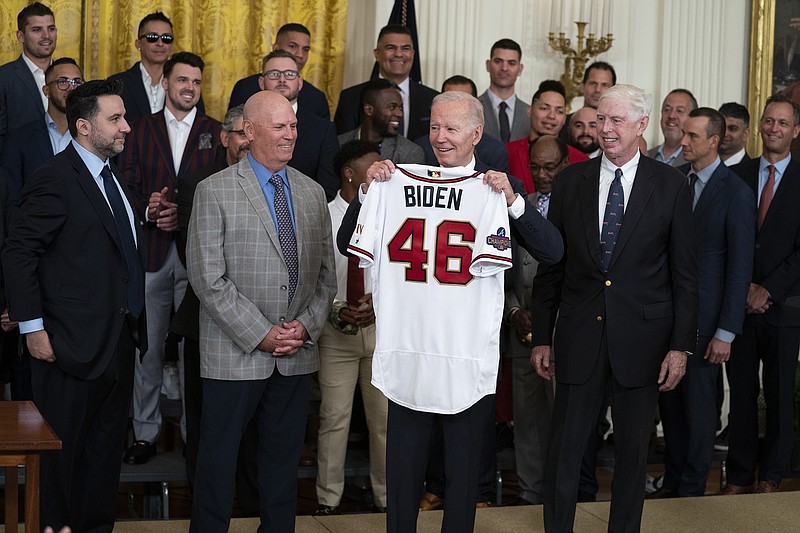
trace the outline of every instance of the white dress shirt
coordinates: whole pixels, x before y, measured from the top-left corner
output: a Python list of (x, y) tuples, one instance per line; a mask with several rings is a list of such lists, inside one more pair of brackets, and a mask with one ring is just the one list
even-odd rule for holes
[(617, 168), (621, 168), (623, 175), (621, 182), (623, 188), (624, 198), (624, 211), (627, 210), (635, 176), (638, 168), (638, 164), (641, 156), (641, 152), (637, 151), (634, 157), (621, 167), (618, 167), (603, 155), (601, 161), (599, 183), (598, 206), (598, 224), (599, 234), (602, 234), (602, 228), (608, 196), (611, 184), (615, 177), (615, 172)]
[(195, 106), (182, 120), (178, 120), (170, 111), (168, 108), (163, 109), (169, 137), (170, 146), (172, 153), (176, 176), (179, 172), (183, 154), (185, 149), (189, 134), (194, 122), (197, 113), (197, 109)]
[(156, 113), (164, 107), (166, 95), (165, 90), (162, 84), (163, 75), (154, 86), (152, 82), (152, 78), (143, 65), (139, 63), (142, 76), (142, 80), (145, 90), (145, 92), (148, 96), (148, 100), (152, 114)]
[(45, 110), (48, 108), (48, 98), (44, 94), (42, 90), (45, 84), (45, 72), (34, 63), (23, 53), (22, 58), (30, 70), (35, 80), (37, 88)]

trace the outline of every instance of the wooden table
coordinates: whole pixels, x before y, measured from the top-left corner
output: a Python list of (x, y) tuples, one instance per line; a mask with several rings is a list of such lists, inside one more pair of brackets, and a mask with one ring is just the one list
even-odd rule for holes
[(25, 466), (25, 515), (26, 533), (40, 532), (39, 516), (40, 450), (61, 450), (61, 442), (31, 401), (0, 401), (0, 467), (5, 467), (5, 531), (18, 531), (18, 467)]

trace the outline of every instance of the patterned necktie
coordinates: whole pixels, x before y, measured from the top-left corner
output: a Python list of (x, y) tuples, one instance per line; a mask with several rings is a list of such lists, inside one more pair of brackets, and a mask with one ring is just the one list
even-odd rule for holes
[(602, 230), (600, 238), (601, 252), (601, 258), (604, 270), (607, 272), (622, 223), (624, 212), (624, 193), (621, 180), (623, 174), (621, 169), (617, 168), (615, 172), (615, 177), (611, 184), (608, 195), (603, 222)]
[(758, 211), (758, 228), (760, 231), (774, 195), (775, 173), (775, 167), (772, 165), (768, 165), (769, 175), (761, 194)]
[(298, 261), (296, 240), (286, 197), (281, 176), (276, 174), (269, 178), (275, 189), (274, 196), (274, 204), (277, 223), (277, 229), (279, 240), (289, 275), (288, 300), (289, 305), (292, 302), (297, 285), (298, 271)]
[(697, 174), (693, 172), (691, 172), (688, 177), (689, 181), (690, 192), (692, 200), (693, 207), (696, 206), (697, 201), (696, 188), (696, 184), (699, 178)]
[(508, 106), (506, 102), (502, 101), (499, 105), (499, 114), (498, 116), (499, 120), (500, 136), (503, 143), (508, 143), (510, 139), (510, 126), (507, 111)]
[(113, 175), (108, 165), (105, 165), (101, 172), (105, 192), (112, 210), (129, 272), (128, 281), (128, 310), (132, 316), (138, 318), (144, 306), (144, 293), (142, 269), (127, 212), (121, 195), (114, 180)]
[(543, 194), (538, 197), (536, 208), (541, 215), (546, 218), (547, 216), (549, 205), (550, 194)]

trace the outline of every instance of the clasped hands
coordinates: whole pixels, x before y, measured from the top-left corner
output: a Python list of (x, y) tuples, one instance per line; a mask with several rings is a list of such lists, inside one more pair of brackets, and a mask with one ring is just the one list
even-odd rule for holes
[(270, 352), (275, 357), (287, 356), (296, 354), (308, 338), (307, 332), (303, 324), (297, 320), (283, 323), (282, 326), (273, 325), (265, 337), (256, 348), (263, 351)]

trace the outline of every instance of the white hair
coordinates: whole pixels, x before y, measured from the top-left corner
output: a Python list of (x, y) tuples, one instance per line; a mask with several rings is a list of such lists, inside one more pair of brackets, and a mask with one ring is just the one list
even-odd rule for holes
[(468, 117), (473, 127), (480, 125), (484, 126), (484, 117), (483, 106), (479, 100), (470, 94), (462, 91), (446, 91), (437, 95), (432, 102), (432, 106), (438, 103), (455, 103), (466, 102), (468, 105)]
[(653, 100), (652, 96), (636, 86), (628, 84), (617, 84), (608, 89), (601, 97), (599, 102), (606, 100), (615, 100), (623, 102), (628, 106), (628, 117), (635, 120), (651, 114)]

